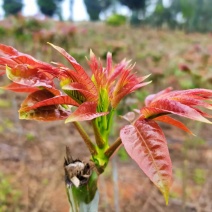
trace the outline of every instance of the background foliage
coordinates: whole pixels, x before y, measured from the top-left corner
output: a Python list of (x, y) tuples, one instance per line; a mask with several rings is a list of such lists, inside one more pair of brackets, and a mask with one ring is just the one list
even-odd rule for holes
[[(193, 32), (197, 31), (202, 32), (207, 32), (212, 30), (212, 4), (211, 0), (171, 0), (167, 1), (159, 0), (135, 0), (131, 1), (121, 0), (95, 0), (91, 1), (87, 0), (83, 0), (88, 14), (91, 21), (96, 21), (102, 19), (107, 19), (111, 15), (122, 13), (123, 6), (128, 9), (129, 13), (125, 15), (129, 20), (131, 24), (135, 25), (139, 25), (141, 24), (150, 26), (160, 28), (182, 29), (188, 32)], [(65, 0), (48, 0), (44, 1), (40, 0), (36, 0), (39, 9), (41, 13), (49, 17), (57, 17), (63, 21), (61, 3)], [(19, 13), (23, 9), (23, 4), (22, 0), (4, 0), (2, 6), (6, 16)], [(70, 20), (74, 21), (73, 20), (73, 6), (76, 0), (69, 0), (70, 10)]]

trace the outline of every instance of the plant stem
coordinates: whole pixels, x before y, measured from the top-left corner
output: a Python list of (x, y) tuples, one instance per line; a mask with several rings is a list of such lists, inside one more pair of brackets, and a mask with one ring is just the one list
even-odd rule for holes
[(88, 135), (82, 127), (78, 122), (73, 122), (74, 125), (83, 139), (91, 154), (92, 155), (96, 155), (97, 153), (94, 145)]
[(105, 151), (105, 154), (109, 159), (113, 154), (118, 148), (121, 144), (122, 144), (121, 139), (119, 136), (114, 143)]
[(115, 110), (112, 108), (108, 116), (107, 127), (105, 129), (105, 133), (108, 139), (109, 134), (111, 131), (111, 129), (113, 124), (114, 118), (113, 120)]
[(95, 136), (96, 143), (99, 148), (103, 148), (105, 143), (105, 141), (103, 139), (98, 127), (97, 126), (96, 120), (94, 120), (96, 119), (92, 120), (92, 124)]
[(78, 187), (72, 184), (73, 185), (67, 184), (66, 190), (67, 188), (67, 193), (71, 208), (70, 207), (70, 212), (98, 212), (99, 194), (97, 186), (98, 178), (99, 177), (97, 173), (96, 172), (92, 170), (92, 172), (87, 183)]

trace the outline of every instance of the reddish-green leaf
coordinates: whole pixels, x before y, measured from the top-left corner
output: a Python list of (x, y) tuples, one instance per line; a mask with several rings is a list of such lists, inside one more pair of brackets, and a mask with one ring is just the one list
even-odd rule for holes
[(36, 120), (49, 121), (65, 119), (69, 116), (71, 112), (60, 105), (60, 104), (64, 104), (73, 103), (75, 102), (69, 98), (71, 97), (65, 96), (54, 97), (54, 94), (47, 90), (39, 90), (33, 93), (32, 93), (25, 99), (21, 105), (19, 112), (20, 119), (31, 119)]
[(158, 116), (163, 115), (171, 113), (166, 111), (165, 111), (161, 109), (152, 107), (144, 107), (141, 109), (141, 113), (143, 117), (144, 115), (144, 118), (148, 119), (152, 119)]
[(96, 95), (95, 95), (89, 91), (87, 90), (86, 89), (85, 85), (81, 84), (77, 82), (74, 82), (67, 85), (65, 85), (61, 88), (64, 90), (74, 90), (78, 91), (85, 97), (86, 101), (96, 101), (98, 100), (98, 96)]
[(120, 101), (127, 95), (144, 86), (148, 84), (149, 82), (145, 83), (141, 83), (149, 76), (143, 77), (138, 77), (134, 74), (132, 72), (133, 66), (129, 65), (129, 61), (124, 60), (120, 63), (117, 65), (113, 66), (112, 61), (112, 57), (111, 53), (107, 53), (107, 64), (106, 68), (103, 68), (101, 62), (98, 61), (92, 51), (90, 53), (90, 59), (88, 62), (91, 68), (93, 74), (93, 78), (96, 86), (99, 90), (104, 90), (105, 89), (108, 93), (109, 98), (111, 102), (111, 107), (116, 108)]
[(123, 71), (122, 71), (121, 75), (116, 84), (112, 93), (111, 98), (111, 103), (113, 108), (117, 107), (118, 104), (121, 100), (123, 98), (127, 95), (144, 86), (150, 83), (151, 82), (142, 83), (142, 81), (146, 79), (149, 75), (144, 77), (139, 78), (135, 75), (131, 73), (132, 67)]
[(97, 104), (96, 102), (86, 102), (82, 104), (66, 119), (65, 123), (77, 121), (82, 121), (91, 120), (98, 117), (103, 116), (108, 114), (108, 112), (99, 112), (101, 113), (96, 112)]
[(108, 80), (108, 84), (109, 84), (113, 83), (122, 72), (126, 69), (129, 64), (129, 61), (123, 60), (119, 63), (120, 64), (115, 65), (113, 72), (110, 73)]
[(19, 114), (19, 118), (22, 119), (31, 120), (46, 121), (50, 121), (63, 120), (67, 118), (70, 114), (70, 112), (66, 110), (64, 110), (64, 108), (60, 106), (50, 105), (51, 106), (47, 106), (36, 108), (36, 109), (25, 112), (26, 111), (20, 111)]
[(38, 69), (30, 68), (29, 66), (25, 65), (16, 65), (14, 68), (6, 67), (6, 71), (8, 78), (12, 80), (13, 82), (24, 85), (32, 87), (37, 87), (42, 86), (51, 88), (53, 86), (53, 82), (52, 77), (50, 77), (44, 73), (41, 72), (40, 73)]
[(70, 55), (63, 49), (61, 47), (53, 45), (54, 44), (49, 43), (49, 44), (63, 55), (70, 63), (74, 68), (78, 74), (78, 80), (81, 80), (77, 82), (81, 82), (84, 83), (88, 91), (89, 90), (91, 93), (96, 94), (97, 92), (94, 84), (81, 65)]
[(162, 131), (155, 121), (151, 120), (141, 120), (136, 121), (134, 125), (128, 125), (123, 128), (120, 133), (120, 136), (126, 150), (131, 157), (139, 166), (149, 178), (159, 189), (163, 194), (167, 204), (168, 203), (169, 191), (171, 185), (172, 177), (172, 166), (167, 145), (166, 140)]
[[(79, 106), (80, 105), (68, 96), (66, 95), (63, 96), (57, 96), (50, 98), (47, 99), (36, 103), (31, 106), (27, 106), (26, 105), (26, 104), (21, 107), (19, 111), (27, 111), (35, 109), (40, 107), (52, 105), (61, 105), (65, 104), (63, 105)], [(32, 93), (34, 94), (29, 97), (32, 98), (34, 97), (38, 94)], [(24, 103), (28, 103), (28, 105), (32, 104), (31, 103), (29, 98), (28, 100), (29, 101)]]

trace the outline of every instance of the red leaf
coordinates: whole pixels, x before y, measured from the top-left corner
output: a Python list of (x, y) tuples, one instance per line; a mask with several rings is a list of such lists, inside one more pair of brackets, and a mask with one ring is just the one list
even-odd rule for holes
[(185, 131), (186, 132), (187, 132), (194, 135), (183, 123), (175, 119), (170, 117), (171, 116), (162, 115), (164, 116), (160, 116), (153, 119), (156, 121), (160, 121), (165, 123), (170, 124), (179, 128)]
[(26, 112), (20, 111), (19, 114), (19, 118), (22, 119), (30, 120), (45, 121), (52, 121), (63, 120), (67, 118), (70, 114), (70, 112), (65, 110), (61, 107), (60, 106), (50, 105), (52, 106), (47, 106), (34, 109), (36, 110), (31, 110)]
[(122, 71), (121, 75), (116, 84), (112, 93), (111, 102), (112, 107), (115, 108), (121, 100), (123, 98), (127, 95), (144, 86), (150, 83), (151, 82), (142, 83), (142, 81), (146, 79), (149, 75), (141, 78), (135, 77), (137, 76), (131, 73), (130, 73), (132, 69), (132, 67), (123, 71)]
[(28, 95), (28, 97), (22, 102), (21, 107), (22, 108), (26, 107), (30, 107), (37, 103), (47, 99), (55, 97), (54, 96), (54, 94), (47, 90), (39, 90), (37, 91), (32, 93)]
[(112, 56), (112, 55), (109, 51), (107, 54), (107, 66), (106, 67), (107, 77), (110, 76), (113, 71)]
[(115, 66), (113, 66), (112, 61), (112, 57), (111, 53), (107, 53), (107, 63), (106, 68), (103, 68), (101, 62), (97, 60), (96, 56), (94, 55), (92, 51), (90, 53), (90, 59), (88, 62), (92, 71), (93, 75), (93, 79), (96, 86), (99, 90), (103, 90), (107, 92), (113, 108), (116, 108), (120, 101), (127, 95), (144, 86), (148, 84), (149, 82), (145, 83), (141, 83), (149, 76), (143, 77), (138, 77), (133, 73), (131, 73), (133, 66), (129, 65), (129, 61), (123, 60), (122, 62)]
[(152, 101), (153, 101), (157, 99), (157, 97), (163, 96), (161, 95), (168, 93), (172, 90), (172, 87), (169, 87), (155, 94), (148, 95), (145, 100), (145, 105), (148, 106), (150, 105)]
[(2, 44), (0, 44), (0, 56), (15, 56), (19, 55), (19, 52), (14, 48), (13, 47)]
[(185, 117), (191, 119), (207, 123), (211, 123), (210, 121), (205, 118), (195, 109), (194, 108), (187, 105), (185, 105), (177, 101), (166, 99), (160, 99), (162, 100), (158, 100), (158, 101), (151, 104), (151, 107), (155, 108), (160, 109), (164, 112), (170, 113)]
[(45, 73), (39, 72), (39, 70), (38, 69), (30, 68), (26, 65), (23, 65), (19, 64), (21, 65), (16, 65), (14, 68), (6, 67), (6, 72), (9, 79), (16, 83), (24, 85), (31, 87), (38, 87), (42, 86), (51, 88), (53, 86), (53, 82), (51, 77), (47, 76)]
[(94, 94), (98, 93), (97, 92), (94, 84), (81, 65), (70, 55), (63, 49), (61, 47), (53, 45), (54, 44), (49, 43), (49, 44), (63, 55), (71, 64), (74, 68), (78, 74), (78, 80), (80, 80), (80, 82), (84, 83), (88, 91), (89, 91)]
[[(18, 111), (27, 111), (35, 109), (40, 107), (52, 105), (64, 105), (62, 104), (67, 105), (77, 106), (80, 105), (68, 96), (66, 95), (64, 96), (57, 96), (38, 102), (31, 106), (26, 106), (20, 107), (22, 108)], [(28, 105), (29, 104), (31, 103), (29, 99)], [(29, 98), (33, 98), (32, 96)]]
[(84, 85), (76, 82), (72, 82), (74, 83), (71, 83), (68, 85), (63, 86), (62, 89), (65, 90), (76, 90), (80, 92), (86, 99), (86, 101), (93, 101), (93, 102), (98, 100), (98, 96), (93, 94), (87, 90), (86, 89)]
[(62, 96), (56, 97), (54, 99), (54, 94), (47, 90), (39, 90), (33, 93), (32, 93), (25, 99), (21, 105), (19, 112), (20, 119), (29, 119), (36, 120), (49, 121), (65, 119), (69, 116), (71, 112), (63, 108), (60, 104), (70, 103), (74, 100), (70, 100), (70, 96), (69, 99), (65, 99), (67, 98)]
[(157, 94), (154, 94), (147, 97), (145, 102), (147, 106), (147, 107), (141, 109), (142, 116), (143, 114), (145, 118), (153, 118), (162, 114), (166, 113), (170, 113), (178, 115), (195, 120), (208, 123), (212, 123), (210, 121), (205, 118), (209, 115), (194, 107), (199, 106), (209, 109), (212, 109), (212, 105), (205, 101), (208, 100), (212, 97), (212, 92), (211, 90), (203, 89), (194, 89), (178, 91), (170, 91), (169, 87), (168, 89), (167, 89), (162, 91)]
[(17, 65), (17, 63), (9, 58), (1, 57), (0, 58), (0, 63), (3, 68), (4, 66), (4, 71), (6, 69), (5, 66), (13, 67)]
[(37, 60), (31, 56), (27, 54), (22, 53), (18, 51), (14, 48), (10, 46), (5, 46), (7, 45), (0, 44), (0, 63), (6, 65), (10, 67), (11, 65), (13, 66), (17, 64), (25, 64), (38, 68), (45, 70), (51, 69), (53, 68), (50, 64)]
[(34, 92), (38, 90), (39, 90), (39, 89), (35, 87), (30, 87), (25, 85), (17, 84), (19, 83), (12, 82), (12, 83), (6, 86), (2, 87), (0, 87), (1, 88), (6, 90), (10, 90), (16, 92), (30, 92), (28, 93)]
[(5, 73), (5, 71), (1, 70), (0, 71), (0, 76), (4, 75)]
[(65, 123), (77, 121), (82, 121), (91, 120), (98, 117), (103, 116), (108, 114), (108, 112), (99, 112), (101, 113), (96, 112), (97, 104), (96, 102), (85, 102), (79, 106), (66, 120)]
[(18, 64), (26, 64), (34, 68), (37, 68), (45, 70), (51, 69), (49, 70), (53, 69), (53, 65), (52, 67), (50, 64), (37, 60), (31, 56), (26, 54), (22, 54), (22, 55), (14, 57), (12, 57), (10, 58)]
[(55, 75), (48, 74), (54, 71), (55, 72), (56, 72), (54, 67), (47, 63), (37, 60), (31, 56), (17, 51), (17, 50), (12, 47), (0, 44), (0, 66), (1, 72), (0, 70), (0, 75), (2, 75), (6, 72), (4, 71), (6, 68), (6, 71), (8, 78), (12, 80), (13, 82), (27, 86), (34, 87), (38, 86), (51, 87), (53, 86), (53, 76)]
[(93, 74), (93, 78), (95, 85), (99, 91), (102, 87), (107, 88), (107, 90), (109, 90), (108, 88), (107, 79), (108, 81), (108, 76), (107, 76), (108, 74), (107, 69), (103, 68), (102, 65), (101, 61), (100, 60), (98, 61), (95, 55), (92, 51), (91, 49), (90, 52), (90, 60), (88, 60), (88, 63), (91, 69)]
[(111, 72), (108, 80), (108, 84), (111, 84), (115, 79), (116, 81), (116, 79), (126, 68), (129, 63), (129, 61), (124, 60), (123, 59), (120, 63), (115, 66), (113, 72)]
[(171, 113), (166, 111), (165, 111), (161, 109), (152, 107), (144, 107), (141, 109), (141, 113), (143, 117), (144, 115), (144, 118), (148, 119), (152, 119), (158, 116), (163, 115)]
[(122, 142), (126, 150), (131, 157), (139, 166), (149, 178), (159, 189), (163, 194), (167, 204), (168, 202), (169, 190), (171, 185), (172, 177), (172, 166), (167, 145), (166, 140), (162, 131), (155, 121), (151, 120), (146, 120), (145, 119), (136, 121), (134, 125), (127, 125), (121, 130), (120, 135)]

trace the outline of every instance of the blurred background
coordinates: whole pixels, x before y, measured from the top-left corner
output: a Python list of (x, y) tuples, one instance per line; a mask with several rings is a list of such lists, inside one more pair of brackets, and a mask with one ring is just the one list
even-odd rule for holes
[[(66, 61), (46, 43), (50, 42), (62, 47), (74, 57), (90, 73), (85, 57), (89, 55), (90, 48), (105, 63), (105, 58), (108, 51), (112, 52), (114, 64), (120, 62), (123, 58), (132, 59), (132, 63), (137, 62), (134, 71), (143, 76), (151, 73), (151, 84), (129, 96), (124, 100), (118, 109), (111, 140), (113, 141), (124, 124), (119, 115), (124, 114), (133, 109), (142, 107), (144, 99), (148, 94), (157, 92), (171, 85), (175, 89), (186, 89), (202, 87), (211, 89), (212, 81), (212, 0), (64, 0), (0, 0), (0, 43), (13, 46), (19, 50), (45, 62), (55, 61), (68, 65)], [(48, 123), (20, 120), (18, 118), (18, 108), (26, 95), (18, 94), (0, 90), (0, 212), (20, 212), (24, 211), (37, 212), (64, 212), (69, 210), (64, 184), (63, 163), (66, 145), (70, 146), (74, 158), (87, 159), (89, 154), (78, 134), (70, 124), (64, 125), (63, 121)], [(150, 212), (212, 212), (212, 206), (212, 133), (211, 126), (184, 119), (180, 120), (187, 125), (197, 136), (191, 136), (175, 128), (165, 125), (160, 125), (164, 130), (173, 163), (173, 171), (174, 177), (170, 195), (170, 203), (166, 207), (162, 196), (122, 148), (118, 152), (99, 181), (100, 192), (101, 194), (99, 212), (129, 212), (133, 211)], [(6, 78), (0, 77), (0, 87), (9, 83)], [(88, 125), (84, 125), (91, 135)]]

